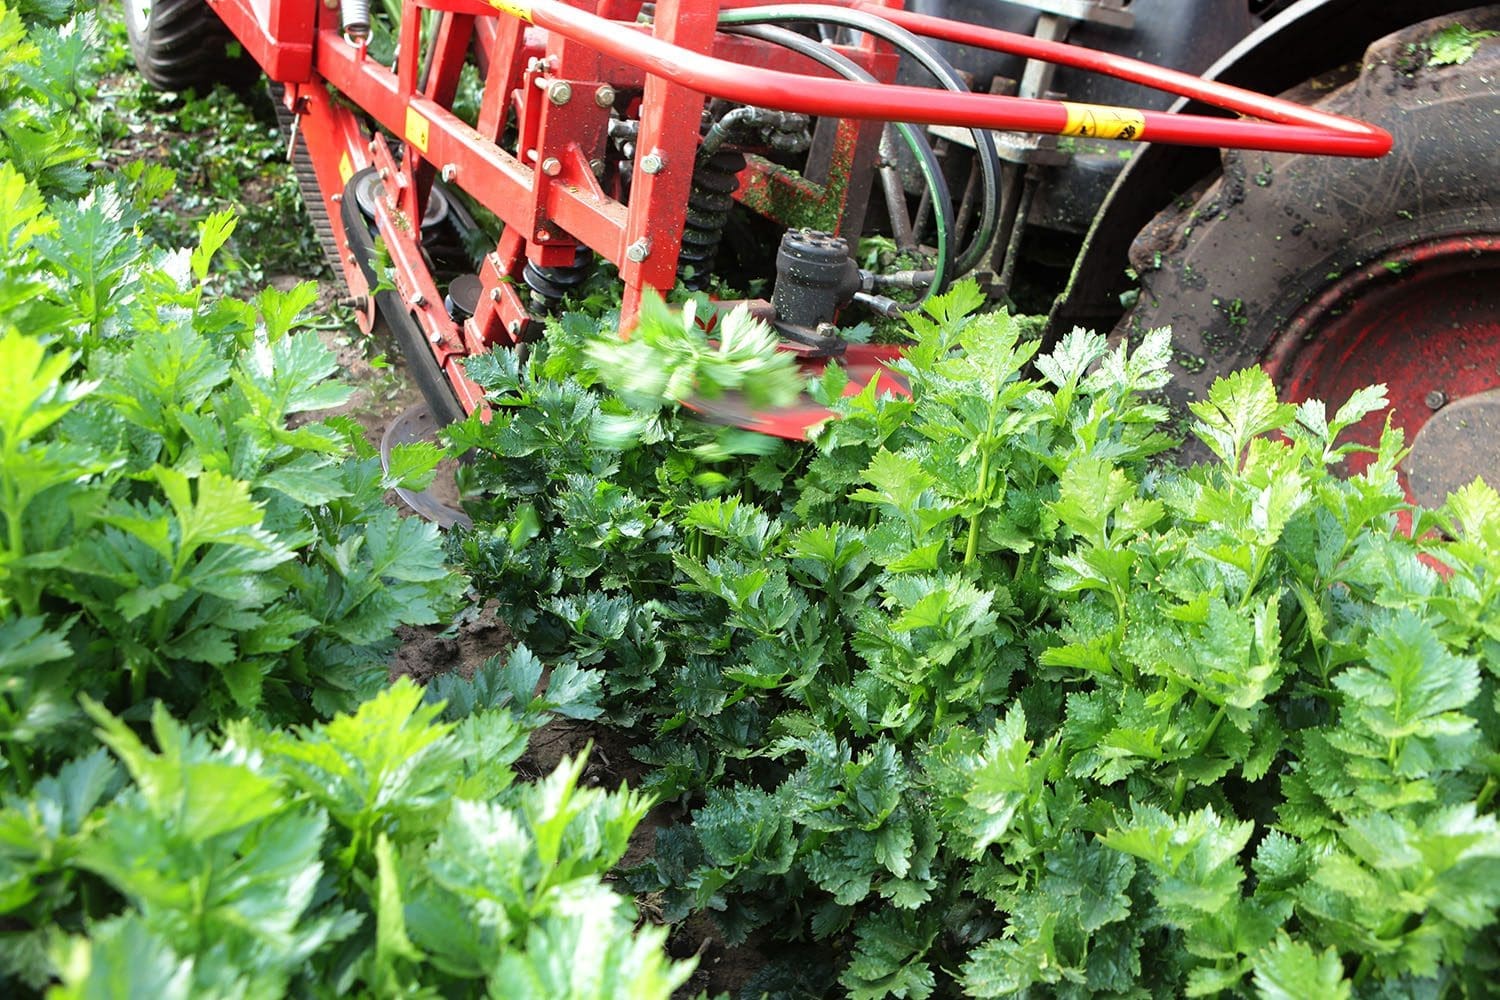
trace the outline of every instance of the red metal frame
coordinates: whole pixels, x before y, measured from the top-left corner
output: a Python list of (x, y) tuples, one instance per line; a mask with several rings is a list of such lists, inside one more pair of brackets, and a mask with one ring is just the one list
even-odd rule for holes
[[(211, 0), (221, 17), (273, 80), (281, 81), (301, 127), (340, 245), (349, 247), (338, 206), (350, 175), (371, 164), (381, 171), (384, 192), (374, 219), (394, 265), (392, 277), (467, 410), (481, 406), (479, 392), (462, 374), (464, 357), (527, 338), (533, 321), (515, 288), (527, 260), (541, 267), (567, 267), (581, 244), (616, 266), (624, 283), (621, 329), (632, 327), (644, 289), (673, 286), (705, 95), (771, 108), (851, 121), (886, 121), (1355, 156), (1380, 156), (1389, 149), (1391, 137), (1374, 127), (1132, 60), (899, 10), (899, 1), (845, 0), (839, 5), (877, 15), (916, 34), (1097, 71), (1210, 103), (1259, 120), (1168, 114), (892, 85), (896, 60), (874, 40), (839, 49), (883, 83), (850, 82), (782, 48), (717, 31), (720, 10), (750, 6), (747, 0), (657, 0), (651, 24), (638, 23), (640, 0), (404, 0), (400, 50), (393, 69), (344, 37), (333, 0)], [(461, 326), (449, 318), (422, 252), (418, 219), (437, 175), (501, 218), (505, 234), (479, 270), (482, 290), (477, 312)], [(637, 107), (640, 126), (628, 200), (596, 178), (595, 167), (606, 154), (610, 108)], [(477, 127), (467, 125), (451, 111), (461, 68), (475, 48), (486, 80)], [(840, 196), (751, 162), (743, 187), (768, 204), (767, 188), (792, 185), (804, 199)], [(422, 11), (440, 12), (435, 38), (421, 37)], [(356, 291), (367, 283), (350, 253), (344, 271)], [(840, 149), (853, 157), (859, 133), (844, 132)], [(387, 133), (403, 142), (399, 161), (386, 143)], [(844, 210), (835, 204), (823, 214), (838, 219)], [(414, 53), (429, 52), (425, 74)], [(498, 140), (513, 133), (512, 153)], [(796, 4), (816, 16), (817, 6)]]

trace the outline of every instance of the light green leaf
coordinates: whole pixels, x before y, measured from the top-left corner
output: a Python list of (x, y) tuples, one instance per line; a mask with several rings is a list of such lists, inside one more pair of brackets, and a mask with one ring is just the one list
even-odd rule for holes
[(1343, 964), (1337, 951), (1331, 946), (1317, 954), (1306, 942), (1291, 939), (1285, 931), (1279, 931), (1275, 942), (1253, 958), (1254, 974), (1253, 980), (1259, 996), (1267, 1000), (1304, 1000), (1311, 997), (1320, 1000), (1349, 1000), (1352, 987), (1343, 977)]
[(251, 770), (226, 755), (215, 753), (203, 738), (191, 735), (182, 724), (172, 719), (158, 701), (152, 711), (152, 728), (161, 752), (150, 752), (130, 727), (87, 698), (84, 705), (99, 726), (99, 736), (127, 768), (152, 815), (165, 822), (170, 821), (175, 832), (189, 840), (203, 841), (259, 822), (291, 806), (277, 780)]
[(1296, 417), (1295, 406), (1277, 403), (1275, 387), (1266, 373), (1258, 368), (1248, 368), (1214, 380), (1206, 399), (1191, 403), (1189, 408), (1197, 420), (1192, 430), (1224, 462), (1237, 470), (1244, 451), (1253, 437), (1283, 428)]
[(63, 983), (49, 991), (48, 996), (54, 1000), (112, 1000), (125, 997), (149, 997), (155, 1000), (190, 1000), (193, 996), (193, 962), (177, 955), (167, 941), (147, 928), (145, 919), (132, 913), (93, 926), (88, 937), (60, 938), (52, 950), (54, 963)]
[(57, 222), (45, 213), (46, 206), (41, 194), (13, 164), (7, 161), (0, 161), (0, 260), (18, 260), (22, 252), (35, 240), (56, 230)]
[(59, 420), (95, 387), (95, 383), (68, 381), (63, 377), (71, 370), (75, 358), (66, 352), (51, 352), (38, 340), (11, 329), (0, 335), (0, 442), (16, 447), (40, 434)]
[(1489, 30), (1472, 31), (1459, 22), (1444, 27), (1428, 39), (1427, 44), (1431, 54), (1427, 64), (1434, 66), (1461, 65), (1470, 60), (1477, 52), (1482, 40), (1498, 36), (1500, 32)]
[(1414, 611), (1403, 610), (1383, 615), (1376, 621), (1367, 648), (1368, 666), (1351, 667), (1334, 678), (1335, 684), (1348, 700), (1348, 708), (1379, 737), (1394, 741), (1462, 732), (1474, 726), (1473, 718), (1460, 712), (1479, 694), (1479, 671), (1475, 659), (1454, 655), (1442, 642), (1432, 627)]
[(446, 457), (447, 453), (443, 447), (429, 442), (412, 442), (394, 446), (390, 449), (384, 484), (389, 488), (398, 487), (414, 491), (426, 490), (434, 481), (438, 464)]
[(274, 343), (286, 336), (297, 324), (298, 317), (318, 300), (318, 284), (312, 281), (302, 281), (285, 292), (268, 286), (256, 297), (256, 305), (261, 315), (268, 341)]
[(384, 832), (377, 839), (374, 851), (377, 864), (376, 935), (375, 976), (382, 989), (389, 992), (399, 989), (402, 979), (396, 969), (397, 960), (420, 961), (423, 956), (407, 935), (400, 873), (391, 841)]
[(192, 273), (200, 284), (206, 281), (213, 258), (228, 241), (237, 225), (237, 219), (233, 211), (227, 209), (208, 215), (199, 225), (199, 245), (192, 251), (191, 260)]

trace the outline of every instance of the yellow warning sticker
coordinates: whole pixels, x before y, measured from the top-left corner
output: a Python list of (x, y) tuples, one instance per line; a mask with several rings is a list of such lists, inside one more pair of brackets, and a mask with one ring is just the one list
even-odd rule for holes
[(532, 21), (532, 12), (531, 5), (521, 0), (489, 0), (490, 5), (503, 12), (509, 14), (529, 23)]
[(341, 157), (338, 166), (338, 170), (341, 181), (346, 186), (352, 177), (354, 171), (350, 157), (348, 153), (344, 152)]
[(1145, 132), (1145, 118), (1143, 112), (1131, 109), (1063, 102), (1067, 117), (1062, 134), (1074, 136), (1103, 139), (1140, 140)]
[(429, 141), (429, 121), (413, 108), (408, 108), (406, 113), (405, 126), (405, 135), (408, 141), (423, 153), (427, 152)]

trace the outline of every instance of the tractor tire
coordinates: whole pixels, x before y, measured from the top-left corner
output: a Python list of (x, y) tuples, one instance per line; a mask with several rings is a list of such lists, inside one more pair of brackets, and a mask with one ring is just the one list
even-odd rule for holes
[(124, 16), (130, 50), (138, 71), (152, 86), (169, 91), (198, 90), (205, 93), (218, 83), (239, 87), (259, 76), (259, 68), (240, 52), (237, 40), (205, 0), (124, 0)]
[[(1331, 92), (1328, 78), (1312, 81), (1285, 96), (1325, 110), (1372, 122), (1393, 133), (1394, 152), (1376, 161), (1230, 150), (1222, 156), (1222, 172), (1157, 217), (1134, 241), (1129, 258), (1142, 283), (1138, 300), (1115, 329), (1125, 336), (1168, 325), (1174, 330), (1174, 380), (1166, 393), (1181, 413), (1187, 403), (1205, 396), (1215, 377), (1261, 362), (1290, 399), (1320, 398), (1333, 409), (1363, 384), (1387, 383), (1394, 420), (1407, 431), (1408, 445), (1442, 403), (1474, 395), (1500, 401), (1500, 233), (1500, 38), (1482, 39), (1470, 57), (1439, 66), (1431, 44), (1439, 31), (1459, 23), (1471, 32), (1500, 31), (1500, 5), (1424, 21), (1376, 42)], [(1366, 444), (1376, 441), (1384, 415), (1377, 415), (1351, 435)], [(1207, 457), (1189, 444), (1184, 459)]]

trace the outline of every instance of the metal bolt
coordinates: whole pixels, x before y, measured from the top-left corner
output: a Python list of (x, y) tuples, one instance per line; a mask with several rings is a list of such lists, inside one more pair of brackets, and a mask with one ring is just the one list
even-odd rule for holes
[(602, 85), (596, 91), (594, 96), (595, 102), (600, 107), (607, 108), (612, 106), (616, 98), (616, 92), (610, 85)]
[(335, 204), (340, 204), (343, 199), (342, 193), (333, 193), (330, 198), (331, 202)]
[(592, 159), (589, 164), (592, 172), (596, 177), (602, 177), (605, 171), (606, 167), (604, 160), (600, 159)]
[(441, 177), (444, 182), (452, 182), (456, 177), (458, 173), (458, 166), (454, 163), (448, 163), (443, 166), (441, 172)]
[(541, 162), (541, 169), (544, 174), (550, 177), (554, 177), (560, 174), (562, 166), (559, 159), (555, 157), (549, 157)]
[(509, 322), (507, 326), (507, 332), (514, 337), (519, 337), (522, 330), (522, 324), (520, 320), (516, 319)]
[(571, 100), (572, 94), (571, 85), (566, 81), (559, 80), (551, 83), (547, 88), (547, 98), (555, 105), (559, 106), (566, 105)]
[(649, 239), (642, 237), (635, 241), (627, 248), (626, 255), (628, 260), (635, 263), (641, 263), (649, 258), (651, 251), (651, 244)]
[(538, 229), (534, 238), (536, 242), (548, 242), (551, 238), (550, 232), (545, 229)]
[(1424, 400), (1426, 404), (1430, 409), (1435, 411), (1441, 409), (1449, 401), (1446, 393), (1441, 390), (1435, 389), (1430, 391), (1425, 395)]
[(490, 289), (489, 294), (489, 299), (493, 302), (499, 302), (503, 296), (499, 287)]
[(377, 153), (378, 145), (376, 140), (372, 140), (369, 144), (368, 148), (370, 153), (373, 155)]
[(427, 303), (425, 296), (421, 292), (417, 292), (412, 296), (411, 301), (412, 305), (417, 308), (423, 308)]
[(349, 264), (357, 264), (357, 259), (356, 255), (351, 251), (346, 258)]
[(389, 179), (390, 173), (389, 169), (385, 168), (380, 168), (378, 175), (382, 181)]
[(641, 168), (644, 173), (653, 175), (659, 173), (665, 168), (666, 164), (664, 156), (658, 150), (653, 150), (641, 159), (640, 164)]

